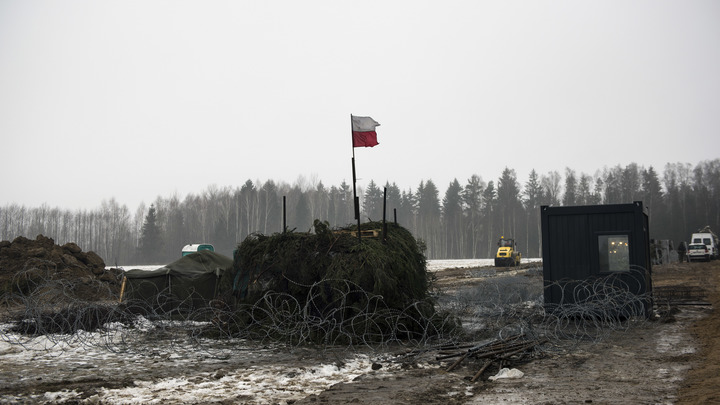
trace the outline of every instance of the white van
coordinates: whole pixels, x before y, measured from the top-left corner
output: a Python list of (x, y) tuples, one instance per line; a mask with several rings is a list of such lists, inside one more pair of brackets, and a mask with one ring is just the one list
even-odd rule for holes
[(715, 236), (711, 233), (693, 233), (690, 240), (690, 245), (703, 244), (707, 246), (708, 251), (710, 254), (710, 259), (718, 259), (718, 249), (717, 242)]

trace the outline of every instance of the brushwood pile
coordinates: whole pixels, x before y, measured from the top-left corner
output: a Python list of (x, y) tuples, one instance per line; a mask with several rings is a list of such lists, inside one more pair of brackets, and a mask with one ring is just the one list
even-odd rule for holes
[(287, 232), (270, 235), (254, 234), (244, 240), (235, 252), (231, 277), (224, 278), (226, 282), (232, 282), (232, 287), (225, 286), (224, 290), (232, 292), (235, 307), (252, 306), (253, 322), (262, 321), (263, 314), (293, 313), (295, 318), (314, 319), (329, 324), (350, 326), (354, 330), (376, 328), (381, 335), (392, 329), (394, 334), (399, 329), (411, 335), (418, 331), (437, 330), (459, 326), (454, 322), (448, 322), (447, 317), (437, 314), (430, 293), (431, 278), (427, 268), (423, 243), (415, 239), (408, 230), (396, 224), (387, 224), (386, 233), (382, 232), (383, 224), (377, 221), (360, 224), (361, 238), (357, 237), (357, 226), (331, 230), (327, 222), (315, 220), (313, 233)]
[[(375, 231), (377, 236), (358, 239), (355, 228), (331, 229), (327, 223), (315, 220), (313, 233), (285, 232), (269, 236), (258, 234), (250, 236), (238, 246), (233, 262), (236, 295), (242, 302), (255, 302), (268, 291), (284, 292), (296, 297), (302, 297), (309, 287), (321, 282), (344, 291), (347, 283), (358, 289), (376, 296), (380, 296), (392, 307), (400, 309), (415, 301), (428, 299), (429, 276), (423, 249), (409, 231), (399, 225), (389, 224), (386, 237), (382, 237), (382, 223), (372, 222), (360, 225), (362, 231)], [(322, 301), (328, 305), (336, 300), (331, 287)]]

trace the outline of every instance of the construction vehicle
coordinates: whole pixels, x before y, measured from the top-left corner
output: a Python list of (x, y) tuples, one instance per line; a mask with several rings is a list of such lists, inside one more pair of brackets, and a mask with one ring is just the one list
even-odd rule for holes
[(495, 267), (504, 267), (519, 266), (521, 259), (521, 253), (517, 251), (515, 241), (514, 239), (507, 239), (502, 236), (498, 243), (498, 248), (495, 259)]

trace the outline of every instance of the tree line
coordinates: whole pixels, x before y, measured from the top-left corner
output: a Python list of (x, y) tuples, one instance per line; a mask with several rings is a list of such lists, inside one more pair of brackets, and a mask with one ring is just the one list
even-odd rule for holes
[[(371, 180), (364, 188), (359, 188), (362, 222), (382, 220), (384, 200), (388, 222), (395, 219), (426, 244), (428, 259), (489, 258), (494, 256), (497, 240), (502, 236), (515, 238), (524, 257), (541, 257), (540, 207), (627, 203), (641, 200), (650, 210), (650, 238), (674, 240), (675, 244), (688, 239), (691, 233), (707, 225), (717, 231), (720, 227), (720, 159), (699, 162), (694, 167), (687, 163), (667, 163), (661, 175), (652, 167), (645, 168), (634, 163), (602, 169), (591, 175), (566, 168), (564, 173), (553, 171), (542, 175), (532, 169), (525, 184), (519, 184), (515, 170), (505, 167), (500, 177), (486, 182), (476, 174), (462, 183), (455, 178), (442, 194), (433, 180), (422, 180), (415, 189), (401, 189), (394, 183), (378, 184)], [(320, 181), (308, 181), (301, 177), (293, 184), (271, 181), (247, 181), (239, 187), (210, 186), (199, 194), (190, 194), (181, 200), (178, 196), (158, 197), (148, 206), (143, 203), (133, 212), (113, 199), (104, 200), (96, 210), (67, 210), (44, 205), (33, 208), (12, 204), (0, 208), (0, 240), (11, 240), (18, 236), (33, 238), (39, 234), (51, 237), (59, 244), (75, 242), (86, 251), (96, 251), (109, 265), (160, 264), (176, 260), (183, 246), (190, 243), (212, 243), (219, 252), (230, 256), (238, 243), (252, 233), (270, 234), (282, 231), (284, 203), (288, 230), (310, 232), (314, 218), (326, 221), (334, 228), (354, 224), (352, 185), (345, 182), (328, 187)]]

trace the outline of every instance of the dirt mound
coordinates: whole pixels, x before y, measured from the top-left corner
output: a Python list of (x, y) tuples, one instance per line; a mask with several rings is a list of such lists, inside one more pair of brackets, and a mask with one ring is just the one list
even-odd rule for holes
[(11, 241), (0, 241), (0, 296), (15, 296), (26, 297), (41, 294), (54, 297), (65, 296), (71, 299), (94, 301), (109, 299), (119, 293), (120, 271), (107, 271), (103, 259), (92, 251), (85, 252), (76, 244), (72, 242), (59, 246), (52, 239), (39, 234), (34, 241), (21, 236)]

